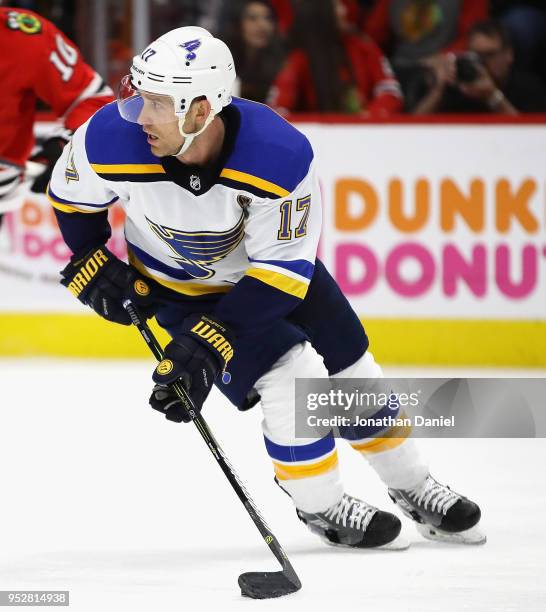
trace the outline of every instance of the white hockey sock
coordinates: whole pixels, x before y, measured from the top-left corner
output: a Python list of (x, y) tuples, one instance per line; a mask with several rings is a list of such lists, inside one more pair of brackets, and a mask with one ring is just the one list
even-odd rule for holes
[[(391, 445), (383, 451), (359, 450), (360, 454), (366, 459), (384, 483), (390, 488), (410, 488), (420, 483), (429, 472), (428, 463), (421, 454), (417, 445), (413, 439), (407, 438), (396, 446)], [(359, 360), (344, 370), (336, 374), (330, 378), (379, 378), (383, 377), (382, 369), (375, 361), (371, 352), (367, 351)]]
[(296, 406), (294, 388), (294, 378), (327, 378), (328, 374), (322, 359), (307, 341), (294, 347), (276, 362), (269, 372), (260, 378), (255, 385), (261, 397), (261, 404), (264, 417), (262, 425), (268, 452), (273, 462), (275, 472), (281, 486), (292, 498), (297, 508), (307, 512), (315, 512), (324, 511), (339, 501), (343, 494), (343, 490), (334, 439), (331, 435), (319, 440), (297, 438), (295, 432), (295, 416)]
[(406, 489), (411, 488), (421, 483), (425, 478), (429, 472), (428, 463), (423, 457), (413, 439), (407, 439), (396, 447), (382, 452), (374, 453), (361, 453), (376, 472), (381, 479), (389, 488), (402, 489)]

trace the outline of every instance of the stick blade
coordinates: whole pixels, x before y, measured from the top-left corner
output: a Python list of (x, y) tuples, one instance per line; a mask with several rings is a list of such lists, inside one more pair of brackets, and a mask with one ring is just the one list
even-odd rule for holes
[(276, 598), (296, 592), (301, 588), (301, 583), (297, 577), (293, 580), (288, 577), (283, 571), (277, 572), (248, 572), (239, 576), (238, 582), (241, 589), (241, 595), (256, 599), (263, 599)]

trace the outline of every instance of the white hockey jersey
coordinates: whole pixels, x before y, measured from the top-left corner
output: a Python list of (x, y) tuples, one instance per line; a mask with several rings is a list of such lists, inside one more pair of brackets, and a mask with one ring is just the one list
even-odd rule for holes
[(77, 130), (55, 167), (47, 194), (57, 213), (62, 234), (73, 251), (90, 240), (89, 232), (95, 232), (97, 223), (88, 223), (89, 217), (105, 211), (118, 202), (126, 211), (125, 234), (131, 263), (142, 273), (175, 292), (191, 296), (228, 292), (246, 276), (275, 290), (271, 299), (293, 298), (303, 299), (312, 276), (321, 226), (321, 200), (311, 147), (305, 136), (265, 105), (235, 98), (223, 112), (226, 127), (226, 140), (218, 163), (212, 168), (186, 166), (172, 157), (158, 158), (153, 155), (140, 125), (125, 121), (119, 114), (115, 103), (107, 105)]

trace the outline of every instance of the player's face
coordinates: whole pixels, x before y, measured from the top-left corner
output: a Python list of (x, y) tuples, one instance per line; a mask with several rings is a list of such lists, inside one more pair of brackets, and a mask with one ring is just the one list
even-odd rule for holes
[(147, 134), (147, 140), (153, 154), (159, 157), (170, 155), (174, 155), (181, 148), (184, 139), (179, 130), (178, 124), (178, 120), (174, 112), (174, 104), (170, 96), (158, 95), (145, 92), (140, 92), (143, 103), (138, 119), (138, 123), (142, 126), (143, 131)]

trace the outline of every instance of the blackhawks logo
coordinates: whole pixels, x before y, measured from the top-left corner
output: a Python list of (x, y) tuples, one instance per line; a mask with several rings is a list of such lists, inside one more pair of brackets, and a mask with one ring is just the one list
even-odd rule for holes
[(42, 23), (37, 17), (31, 14), (22, 12), (12, 11), (8, 13), (7, 23), (7, 27), (12, 30), (19, 30), (26, 34), (36, 34), (41, 32), (42, 28)]

